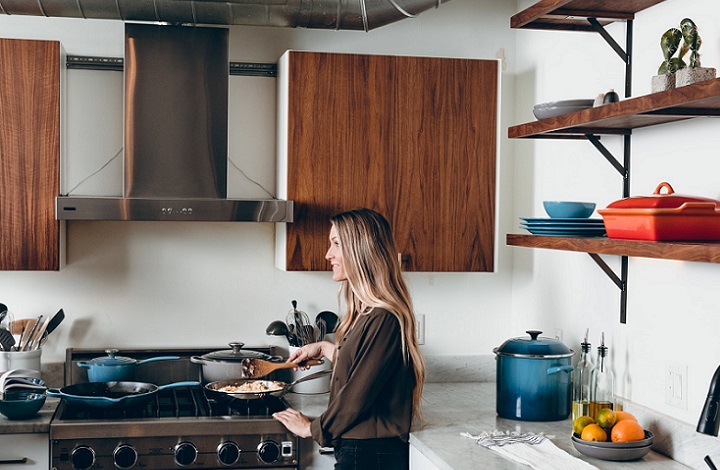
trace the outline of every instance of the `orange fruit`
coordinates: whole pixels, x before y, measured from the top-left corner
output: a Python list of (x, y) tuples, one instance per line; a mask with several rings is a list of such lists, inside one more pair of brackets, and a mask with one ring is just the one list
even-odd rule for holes
[(617, 419), (616, 423), (627, 419), (632, 420), (637, 422), (637, 418), (632, 414), (626, 411), (617, 411), (615, 412)]
[(605, 430), (597, 424), (592, 423), (585, 426), (580, 437), (583, 440), (588, 441), (603, 442), (607, 441), (607, 434)]
[(595, 418), (596, 423), (601, 427), (605, 429), (609, 429), (613, 427), (617, 421), (617, 417), (614, 411), (608, 408), (600, 409)]
[(630, 419), (626, 419), (619, 422), (612, 428), (611, 437), (612, 442), (629, 442), (641, 440), (645, 438), (645, 433), (641, 425), (636, 421)]
[(590, 416), (581, 416), (574, 420), (573, 427), (573, 433), (578, 436), (581, 436), (583, 429), (589, 424), (596, 423)]

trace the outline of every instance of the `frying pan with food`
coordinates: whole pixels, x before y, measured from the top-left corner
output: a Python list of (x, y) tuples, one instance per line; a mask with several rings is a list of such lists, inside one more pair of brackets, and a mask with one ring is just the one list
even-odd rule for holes
[(269, 395), (277, 397), (282, 397), (296, 384), (331, 374), (333, 370), (327, 369), (300, 378), (290, 383), (272, 380), (227, 380), (210, 382), (204, 386), (208, 397), (223, 401), (235, 399), (242, 399), (244, 400), (261, 398)]

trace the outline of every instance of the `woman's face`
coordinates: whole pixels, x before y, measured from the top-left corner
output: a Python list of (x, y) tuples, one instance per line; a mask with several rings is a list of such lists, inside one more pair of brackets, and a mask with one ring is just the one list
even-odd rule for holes
[(333, 275), (332, 277), (334, 281), (342, 281), (347, 279), (347, 278), (344, 266), (344, 260), (342, 250), (336, 228), (332, 224), (329, 236), (330, 246), (325, 256), (330, 263), (332, 268)]

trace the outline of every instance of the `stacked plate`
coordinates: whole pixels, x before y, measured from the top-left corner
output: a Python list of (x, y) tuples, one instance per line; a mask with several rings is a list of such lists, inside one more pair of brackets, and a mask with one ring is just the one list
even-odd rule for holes
[(606, 235), (603, 219), (597, 218), (531, 218), (521, 217), (520, 227), (535, 235), (599, 237)]
[(645, 439), (639, 441), (618, 443), (614, 442), (600, 442), (584, 441), (573, 435), (572, 440), (574, 446), (578, 452), (588, 456), (604, 460), (617, 461), (627, 461), (640, 459), (649, 453), (653, 444), (653, 434), (646, 430), (645, 433)]

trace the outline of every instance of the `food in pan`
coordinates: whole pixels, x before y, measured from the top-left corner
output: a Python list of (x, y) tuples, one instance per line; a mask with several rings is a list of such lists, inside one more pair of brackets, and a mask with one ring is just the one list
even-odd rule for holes
[(283, 388), (275, 382), (265, 381), (249, 381), (239, 384), (230, 384), (217, 389), (219, 392), (234, 393), (258, 393), (279, 391)]

